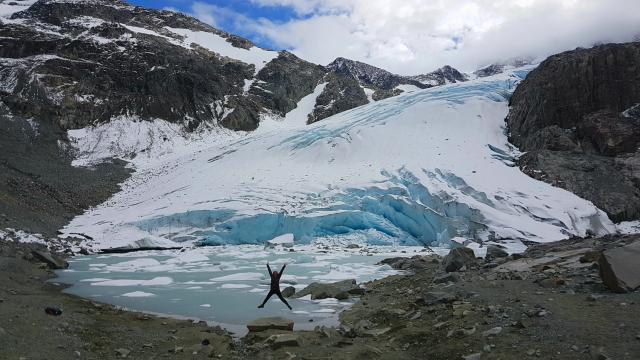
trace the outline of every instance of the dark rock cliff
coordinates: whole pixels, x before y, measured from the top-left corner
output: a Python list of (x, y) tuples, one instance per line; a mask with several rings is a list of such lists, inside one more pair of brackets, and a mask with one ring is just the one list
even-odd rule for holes
[(530, 73), (514, 92), (510, 102), (510, 110), (507, 121), (511, 141), (526, 153), (520, 160), (522, 169), (530, 175), (571, 191), (589, 200), (608, 213), (613, 221), (640, 219), (640, 118), (637, 106), (640, 102), (640, 43), (602, 45), (589, 49), (579, 49), (551, 56)]

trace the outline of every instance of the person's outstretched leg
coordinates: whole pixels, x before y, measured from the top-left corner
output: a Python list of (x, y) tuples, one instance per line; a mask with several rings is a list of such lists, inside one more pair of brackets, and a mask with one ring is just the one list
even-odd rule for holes
[(257, 307), (259, 308), (263, 308), (264, 306), (272, 295), (275, 293), (271, 291), (270, 291), (264, 300), (262, 304)]
[(283, 303), (291, 310), (292, 310), (292, 308), (288, 303), (285, 298), (284, 298), (280, 292), (277, 292), (276, 294)]

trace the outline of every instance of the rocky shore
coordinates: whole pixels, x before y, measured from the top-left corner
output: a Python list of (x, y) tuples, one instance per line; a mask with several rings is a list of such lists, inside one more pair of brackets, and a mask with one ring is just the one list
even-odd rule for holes
[[(0, 300), (0, 359), (156, 359), (160, 358), (285, 359), (549, 359), (637, 359), (640, 352), (640, 295), (635, 288), (633, 267), (620, 253), (632, 254), (640, 244), (640, 236), (611, 236), (602, 238), (572, 239), (555, 243), (532, 246), (523, 254), (509, 256), (497, 247), (489, 248), (487, 259), (477, 259), (462, 247), (444, 258), (433, 255), (388, 259), (384, 262), (407, 273), (352, 287), (349, 283), (348, 295), (361, 298), (353, 307), (341, 314), (339, 328), (318, 327), (313, 331), (291, 331), (287, 319), (271, 319), (259, 322), (247, 336), (237, 340), (220, 328), (184, 320), (169, 319), (131, 312), (64, 294), (61, 287), (47, 281), (52, 277), (51, 266), (34, 254), (34, 250), (43, 250), (41, 245), (4, 242), (0, 254)], [(600, 273), (607, 263), (613, 270), (614, 279), (623, 281), (627, 289), (616, 288), (605, 273)], [(49, 315), (44, 310), (47, 306), (62, 309), (61, 316)], [(343, 296), (326, 287), (316, 289), (328, 296)], [(307, 289), (303, 295), (314, 295), (314, 289)]]

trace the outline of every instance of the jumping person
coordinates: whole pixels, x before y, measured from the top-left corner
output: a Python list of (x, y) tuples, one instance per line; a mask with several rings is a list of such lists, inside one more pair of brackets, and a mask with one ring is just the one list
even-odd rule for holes
[(287, 264), (285, 263), (281, 268), (280, 272), (276, 271), (272, 271), (267, 261), (267, 267), (270, 277), (270, 290), (268, 294), (262, 303), (258, 308), (263, 308), (266, 303), (270, 298), (274, 294), (278, 296), (281, 301), (292, 311), (292, 308), (281, 294), (279, 283), (280, 279)]

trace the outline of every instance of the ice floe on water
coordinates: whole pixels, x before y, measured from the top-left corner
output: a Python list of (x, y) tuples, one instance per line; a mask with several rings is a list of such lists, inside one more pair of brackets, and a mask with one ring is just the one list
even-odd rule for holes
[[(392, 256), (411, 256), (425, 253), (426, 249), (422, 247), (381, 247), (353, 248), (319, 245), (296, 246), (290, 249), (266, 249), (262, 246), (251, 245), (203, 247), (183, 250), (145, 251), (135, 253), (85, 256), (70, 258), (70, 270), (59, 271), (55, 281), (71, 284), (65, 291), (70, 293), (134, 310), (183, 318), (198, 319), (221, 325), (241, 335), (246, 330), (245, 325), (256, 318), (268, 316), (284, 316), (294, 320), (298, 329), (311, 329), (317, 325), (336, 325), (338, 313), (351, 305), (351, 301), (340, 301), (333, 299), (311, 300), (309, 296), (299, 299), (288, 299), (295, 311), (290, 311), (275, 297), (262, 309), (256, 309), (270, 288), (266, 265), (268, 260), (274, 270), (279, 270), (283, 263), (288, 263), (280, 287), (294, 286), (298, 292), (312, 282), (331, 282), (347, 279), (355, 279), (359, 283), (399, 273), (386, 265), (376, 265), (380, 260)], [(191, 266), (179, 272), (175, 271), (175, 263), (192, 258)], [(237, 257), (241, 254), (254, 254), (241, 259)], [(447, 249), (434, 249), (442, 254)]]
[(127, 297), (134, 297), (136, 298), (151, 297), (156, 295), (152, 293), (150, 293), (139, 291), (133, 291), (135, 292), (131, 292), (123, 294), (122, 296)]

